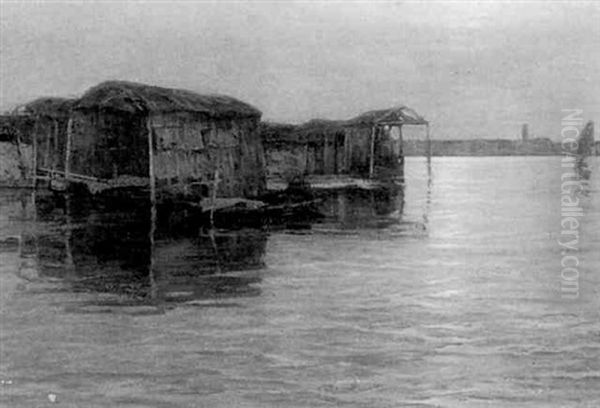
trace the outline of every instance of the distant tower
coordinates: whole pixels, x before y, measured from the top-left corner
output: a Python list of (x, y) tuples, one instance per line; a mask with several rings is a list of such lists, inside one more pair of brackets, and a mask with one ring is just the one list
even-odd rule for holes
[(522, 139), (523, 142), (527, 142), (529, 140), (528, 125), (529, 124), (523, 124), (521, 133)]

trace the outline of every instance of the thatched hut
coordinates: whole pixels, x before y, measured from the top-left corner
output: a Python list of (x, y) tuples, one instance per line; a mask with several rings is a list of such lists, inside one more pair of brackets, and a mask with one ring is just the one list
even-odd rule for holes
[(72, 111), (72, 126), (67, 164), (68, 177), (121, 186), (154, 184), (158, 191), (207, 194), (216, 186), (215, 194), (220, 197), (256, 196), (264, 192), (265, 184), (263, 148), (257, 130), (261, 114), (256, 108), (228, 96), (216, 95), (202, 95), (184, 90), (164, 88), (122, 81), (108, 81), (87, 90)]
[(313, 120), (301, 125), (289, 128), (284, 125), (264, 125), (262, 133), (267, 154), (269, 173), (275, 177), (295, 172), (306, 175), (345, 175), (362, 178), (374, 178), (381, 179), (402, 177), (403, 160), (402, 143), (402, 127), (406, 125), (423, 125), (428, 126), (428, 122), (413, 110), (406, 107), (369, 111), (347, 121)]
[(33, 159), (32, 167), (38, 176), (52, 175), (56, 172), (63, 172), (65, 163), (68, 121), (71, 109), (75, 103), (74, 99), (61, 98), (55, 97), (46, 97), (37, 99), (22, 106), (17, 109), (17, 115), (29, 117), (33, 124), (31, 129), (30, 138), (33, 150)]

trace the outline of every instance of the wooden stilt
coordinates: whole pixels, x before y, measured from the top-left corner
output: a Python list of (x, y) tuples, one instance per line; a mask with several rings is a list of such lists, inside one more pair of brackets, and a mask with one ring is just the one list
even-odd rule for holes
[(58, 165), (58, 159), (57, 155), (59, 150), (58, 147), (59, 141), (58, 143), (59, 133), (59, 124), (57, 120), (54, 120), (54, 122), (53, 146), (54, 146), (52, 158), (52, 169), (53, 171), (57, 169)]
[(67, 134), (65, 158), (65, 181), (68, 182), (70, 174), (70, 162), (71, 158), (72, 140), (72, 127), (73, 125), (72, 118), (69, 118), (67, 125)]
[(212, 200), (210, 212), (210, 219), (211, 229), (214, 229), (214, 212), (216, 204), (217, 195), (219, 180), (219, 170), (215, 168), (212, 195)]
[(149, 117), (146, 122), (147, 133), (148, 145), (148, 165), (150, 189), (150, 200), (153, 206), (156, 202), (156, 185), (155, 181), (154, 160), (154, 152), (153, 131), (151, 121)]
[(154, 165), (154, 147), (152, 123), (149, 117), (146, 122), (148, 145), (148, 166), (150, 189), (150, 219), (149, 242), (150, 248), (149, 271), (150, 292), (148, 297), (151, 299), (155, 299), (157, 295), (156, 279), (155, 275), (154, 266), (155, 236), (157, 219), (156, 198), (156, 189)]
[(402, 125), (398, 125), (399, 138), (397, 142), (398, 144), (397, 150), (398, 156), (397, 161), (399, 168), (399, 175), (402, 182), (403, 184), (404, 182), (404, 176), (405, 158), (403, 148), (403, 142)]
[(33, 141), (32, 164), (32, 186), (35, 188), (37, 185), (37, 134), (37, 130), (39, 127), (38, 122), (39, 124), (39, 118), (36, 118), (36, 120), (34, 130), (32, 133), (33, 135)]
[[(53, 133), (52, 130), (48, 129), (46, 133), (46, 150), (44, 153), (44, 161), (43, 165), (48, 167), (52, 169), (53, 167), (51, 161), (51, 141), (52, 137), (51, 133)], [(51, 173), (51, 177), (53, 176)]]
[(309, 172), (309, 165), (308, 148), (308, 144), (307, 142), (304, 146), (304, 169), (303, 174), (308, 174)]
[(374, 158), (375, 146), (376, 128), (377, 127), (373, 126), (371, 132), (370, 146), (369, 167), (369, 178), (373, 178), (374, 174)]

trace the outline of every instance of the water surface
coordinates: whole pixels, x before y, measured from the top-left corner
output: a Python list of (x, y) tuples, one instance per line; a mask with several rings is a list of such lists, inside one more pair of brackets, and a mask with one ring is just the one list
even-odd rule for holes
[(53, 406), (78, 407), (329, 407), (600, 407), (600, 189), (598, 160), (580, 199), (583, 210), (577, 256), (580, 262), (579, 298), (561, 298), (560, 193), (560, 157), (514, 157), (468, 158), (434, 158), (430, 180), (424, 160), (409, 157), (405, 192), (386, 196), (357, 193), (330, 196), (322, 205), (323, 218), (314, 224), (263, 230), (203, 231), (183, 218), (161, 222), (150, 241), (147, 208), (116, 208), (96, 213), (77, 209), (79, 204), (13, 191), (0, 192), (0, 405), (11, 407)]

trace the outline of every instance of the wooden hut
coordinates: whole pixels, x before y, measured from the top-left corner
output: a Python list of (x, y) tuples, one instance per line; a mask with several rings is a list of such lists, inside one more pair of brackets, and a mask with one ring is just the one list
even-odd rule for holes
[(413, 110), (406, 107), (369, 111), (347, 121), (313, 120), (301, 125), (290, 128), (284, 125), (264, 124), (262, 134), (265, 145), (270, 176), (285, 178), (288, 173), (302, 174), (306, 176), (333, 175), (343, 175), (352, 177), (384, 180), (403, 177), (402, 127), (406, 125), (424, 125), (428, 127), (428, 122)]
[(159, 192), (207, 195), (211, 192), (220, 197), (250, 197), (262, 194), (266, 187), (262, 144), (257, 131), (261, 113), (255, 108), (231, 97), (219, 95), (202, 95), (184, 90), (170, 89), (123, 81), (110, 81), (99, 84), (86, 92), (72, 110), (66, 166), (67, 179), (82, 181), (95, 188), (139, 186), (152, 186)]
[(31, 130), (30, 139), (33, 150), (32, 167), (37, 178), (52, 178), (64, 171), (66, 152), (68, 122), (71, 109), (75, 103), (74, 99), (51, 97), (45, 97), (37, 99), (18, 108), (16, 114), (28, 117), (33, 124)]

